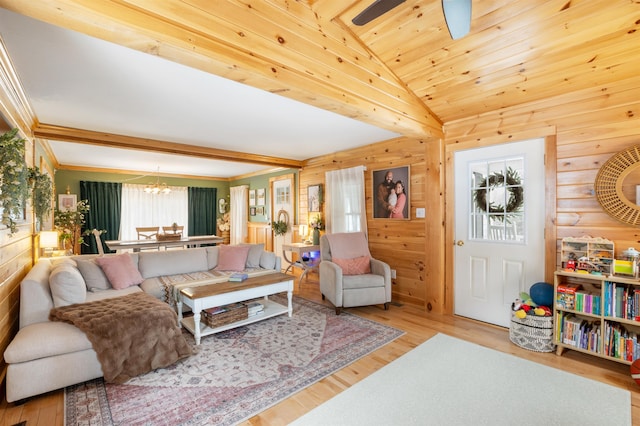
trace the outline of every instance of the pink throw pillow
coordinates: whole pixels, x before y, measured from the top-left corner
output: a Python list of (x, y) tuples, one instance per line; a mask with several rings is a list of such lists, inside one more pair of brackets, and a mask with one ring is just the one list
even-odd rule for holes
[(143, 278), (131, 258), (128, 254), (122, 254), (120, 255), (113, 255), (95, 258), (95, 262), (99, 265), (114, 289), (123, 289), (143, 282)]
[(371, 273), (370, 264), (370, 256), (362, 256), (358, 257), (349, 259), (341, 259), (333, 258), (332, 262), (337, 264), (342, 270), (344, 275), (358, 275)]
[(249, 251), (251, 246), (247, 245), (219, 245), (218, 265), (213, 269), (224, 271), (234, 271), (239, 272), (244, 271)]

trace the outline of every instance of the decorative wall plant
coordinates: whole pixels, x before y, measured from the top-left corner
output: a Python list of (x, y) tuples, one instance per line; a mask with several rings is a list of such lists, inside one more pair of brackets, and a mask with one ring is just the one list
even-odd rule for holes
[(29, 171), (26, 164), (25, 155), (25, 140), (17, 136), (17, 128), (5, 133), (0, 136), (0, 175), (0, 205), (3, 209), (2, 214), (2, 224), (6, 225), (10, 230), (11, 234), (17, 232), (17, 227), (16, 218), (21, 218), (26, 201), (29, 195), (28, 179)]
[(38, 167), (29, 168), (29, 182), (31, 187), (33, 204), (34, 210), (34, 214), (41, 225), (45, 216), (50, 213), (51, 209), (53, 193), (51, 178), (46, 173), (42, 173)]

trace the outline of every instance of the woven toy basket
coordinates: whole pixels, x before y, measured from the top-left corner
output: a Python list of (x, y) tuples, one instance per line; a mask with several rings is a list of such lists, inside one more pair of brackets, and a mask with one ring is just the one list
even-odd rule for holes
[(537, 352), (553, 352), (555, 349), (555, 345), (553, 342), (553, 316), (540, 316), (528, 315), (522, 319), (517, 317), (512, 312), (509, 334), (510, 340), (515, 344), (525, 349)]

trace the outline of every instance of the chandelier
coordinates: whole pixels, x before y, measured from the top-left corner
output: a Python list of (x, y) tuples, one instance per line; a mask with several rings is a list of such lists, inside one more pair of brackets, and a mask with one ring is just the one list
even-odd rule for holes
[(166, 183), (160, 183), (159, 178), (159, 169), (158, 167), (158, 172), (156, 178), (156, 182), (153, 184), (149, 184), (145, 186), (144, 190), (146, 193), (155, 194), (164, 193), (162, 194), (167, 194), (171, 192), (171, 190), (167, 185)]

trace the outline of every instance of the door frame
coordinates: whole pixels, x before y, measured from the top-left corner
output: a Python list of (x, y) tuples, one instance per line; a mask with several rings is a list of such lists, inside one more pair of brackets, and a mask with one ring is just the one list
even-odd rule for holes
[(545, 282), (553, 283), (553, 275), (556, 269), (557, 250), (557, 240), (555, 223), (556, 213), (557, 150), (557, 140), (555, 128), (547, 128), (507, 135), (499, 139), (489, 138), (485, 139), (479, 138), (473, 139), (473, 143), (447, 144), (445, 148), (446, 165), (445, 182), (445, 245), (444, 249), (445, 261), (445, 290), (444, 313), (454, 316), (454, 298), (455, 225), (454, 162), (455, 152), (462, 149), (478, 148), (515, 141), (544, 137), (545, 208), (544, 231), (544, 245), (545, 249), (544, 270)]

